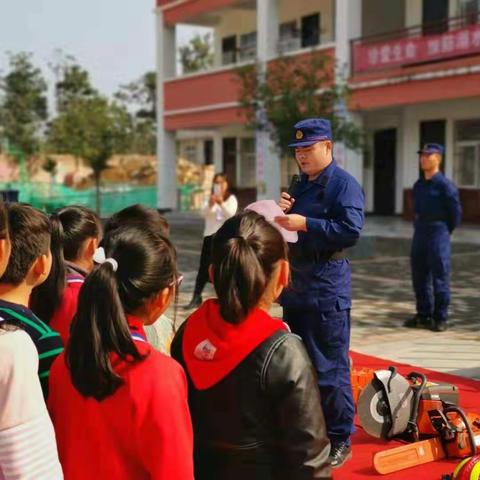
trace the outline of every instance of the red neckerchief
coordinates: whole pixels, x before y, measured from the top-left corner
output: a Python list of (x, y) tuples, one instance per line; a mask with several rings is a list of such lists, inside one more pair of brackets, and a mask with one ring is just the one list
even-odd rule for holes
[(253, 350), (278, 330), (289, 330), (281, 320), (272, 318), (269, 314), (258, 308), (253, 309), (246, 319), (239, 324), (231, 324), (222, 319), (217, 301), (212, 299), (206, 301), (198, 310), (191, 315), (187, 321), (183, 337), (182, 351), (187, 370), (195, 387), (200, 390), (208, 389), (220, 381), (242, 362)]

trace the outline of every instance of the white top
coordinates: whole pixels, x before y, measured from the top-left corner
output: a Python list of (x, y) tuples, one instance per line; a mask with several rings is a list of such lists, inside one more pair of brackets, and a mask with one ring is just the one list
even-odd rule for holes
[(211, 208), (208, 203), (207, 203), (202, 212), (205, 219), (205, 225), (204, 236), (209, 236), (215, 234), (227, 219), (232, 217), (236, 214), (238, 206), (238, 202), (235, 196), (231, 194), (226, 201), (219, 205), (216, 202)]
[(29, 335), (22, 330), (7, 331), (0, 328), (0, 480), (62, 480), (63, 476), (58, 456), (54, 431), (44, 400), (38, 376), (38, 353)]

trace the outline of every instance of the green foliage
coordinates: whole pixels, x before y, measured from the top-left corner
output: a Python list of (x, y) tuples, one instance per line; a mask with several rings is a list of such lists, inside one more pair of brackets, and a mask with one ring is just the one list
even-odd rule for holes
[(43, 170), (50, 174), (52, 177), (56, 175), (58, 165), (56, 161), (51, 157), (47, 157), (45, 161), (42, 166)]
[(179, 48), (180, 60), (181, 66), (182, 64), (183, 73), (191, 73), (207, 69), (213, 65), (213, 60), (214, 56), (213, 54), (212, 37), (210, 33), (202, 35), (198, 34), (190, 40), (188, 44)]
[(132, 153), (149, 154), (154, 154), (156, 150), (156, 73), (152, 71), (146, 73), (138, 80), (122, 86), (115, 95), (116, 102), (119, 108), (123, 108), (129, 116), (128, 121), (126, 126), (128, 131), (129, 143), (128, 151)]
[(97, 95), (89, 98), (82, 98), (69, 101), (67, 106), (51, 123), (48, 136), (50, 149), (59, 153), (72, 154), (78, 158), (84, 158), (93, 170), (97, 191), (97, 210), (100, 211), (100, 182), (101, 172), (107, 168), (109, 158), (115, 153), (121, 153), (125, 151), (128, 140), (125, 130), (125, 112), (109, 102), (106, 98)]
[(327, 118), (332, 122), (333, 135), (336, 141), (344, 142), (348, 148), (355, 150), (362, 149), (362, 132), (339, 110), (347, 102), (349, 93), (346, 86), (334, 83), (334, 70), (331, 58), (323, 54), (313, 53), (305, 57), (283, 57), (270, 64), (267, 72), (262, 72), (259, 65), (251, 65), (237, 69), (240, 92), (240, 102), (246, 111), (248, 124), (252, 129), (268, 130), (282, 155), (289, 155), (288, 145), (291, 141), (293, 124), (303, 119), (316, 117)]
[(50, 66), (56, 77), (55, 90), (56, 108), (58, 113), (66, 110), (70, 102), (81, 99), (87, 99), (98, 95), (98, 91), (91, 84), (89, 73), (77, 63), (74, 57), (67, 55), (63, 55), (62, 52), (57, 52), (58, 59)]
[(28, 155), (37, 151), (41, 137), (42, 129), (47, 118), (47, 86), (40, 69), (34, 66), (30, 54), (23, 52), (9, 55), (9, 68), (7, 73), (0, 77), (0, 123), (1, 135), (23, 152)]

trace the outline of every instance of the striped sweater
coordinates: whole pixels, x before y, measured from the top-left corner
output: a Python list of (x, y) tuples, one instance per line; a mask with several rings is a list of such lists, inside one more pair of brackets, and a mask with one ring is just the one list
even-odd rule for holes
[(24, 306), (10, 302), (0, 300), (0, 320), (6, 321), (6, 323), (17, 326), (24, 330), (31, 338), (37, 350), (39, 359), (38, 372), (44, 396), (46, 398), (48, 391), (48, 379), (50, 372), (50, 367), (55, 359), (63, 350), (63, 343), (60, 335), (39, 319), (31, 310)]
[(37, 374), (38, 364), (38, 356), (34, 345), (30, 337), (23, 331), (19, 329), (13, 331), (0, 327), (0, 480), (61, 480), (63, 477), (58, 457), (53, 427), (46, 408)]

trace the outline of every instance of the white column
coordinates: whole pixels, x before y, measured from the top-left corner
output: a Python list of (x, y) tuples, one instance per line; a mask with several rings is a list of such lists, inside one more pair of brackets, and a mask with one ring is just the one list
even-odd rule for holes
[(215, 172), (219, 172), (223, 171), (224, 167), (223, 162), (223, 138), (220, 132), (218, 131), (213, 134), (213, 154), (214, 160)]
[[(280, 192), (280, 174), (281, 170), (279, 154), (267, 131), (257, 131), (255, 136), (256, 142), (256, 165), (257, 199), (278, 199)], [(278, 16), (279, 4), (279, 0), (257, 0), (257, 59), (260, 70), (259, 75), (264, 78), (268, 60), (276, 55), (278, 43), (279, 23)], [(266, 117), (265, 112), (260, 112), (259, 115), (262, 122), (266, 122)]]
[(337, 63), (337, 77), (343, 75), (345, 79), (350, 73), (350, 40), (361, 37), (362, 31), (362, 0), (335, 0), (335, 36), (336, 48), (335, 52)]
[(156, 55), (157, 77), (157, 189), (157, 207), (160, 209), (175, 209), (177, 205), (176, 172), (176, 159), (175, 134), (165, 130), (164, 111), (164, 82), (166, 78), (173, 77), (175, 73), (175, 29), (164, 25), (163, 14), (162, 9), (156, 9)]
[[(335, 0), (335, 36), (336, 48), (335, 52), (336, 60), (336, 80), (337, 84), (344, 84), (350, 75), (351, 53), (350, 44), (351, 40), (360, 37), (362, 32), (361, 24), (362, 22), (362, 0)], [(335, 150), (337, 156), (337, 160), (341, 167), (354, 176), (360, 184), (363, 184), (363, 153), (353, 151), (348, 149), (341, 143), (337, 143)], [(363, 120), (360, 114), (352, 112), (348, 112), (345, 105), (341, 103), (337, 109), (339, 115), (344, 117), (346, 121), (354, 122), (359, 128), (363, 128)]]

